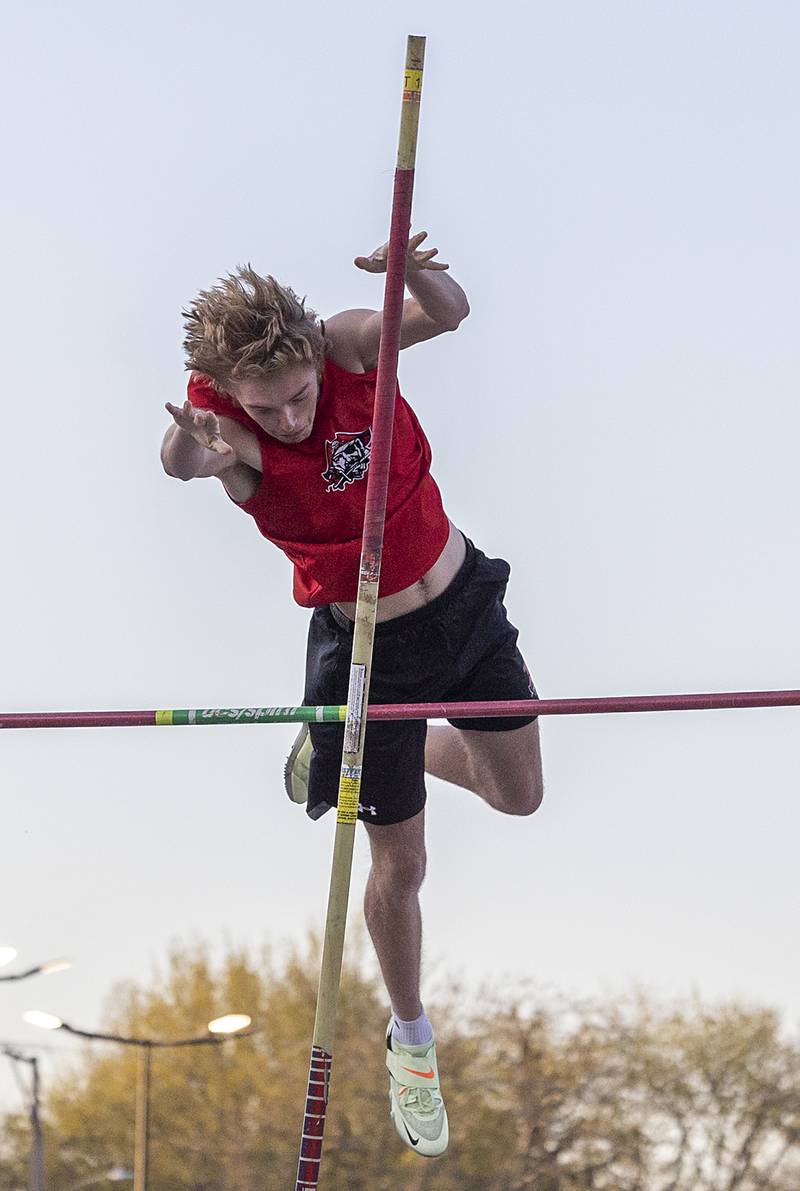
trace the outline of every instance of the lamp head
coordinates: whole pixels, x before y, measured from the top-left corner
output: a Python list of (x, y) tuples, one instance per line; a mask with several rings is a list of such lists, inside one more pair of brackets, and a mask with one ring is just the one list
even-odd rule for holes
[(71, 960), (65, 959), (57, 959), (45, 963), (41, 965), (40, 970), (41, 974), (51, 974), (70, 969), (73, 965)]
[(61, 1028), (63, 1024), (62, 1020), (56, 1016), (52, 1014), (37, 1010), (31, 1010), (23, 1013), (23, 1020), (27, 1023), (48, 1030), (55, 1030)]
[(208, 1029), (210, 1033), (223, 1035), (236, 1033), (246, 1028), (250, 1025), (252, 1020), (250, 1016), (245, 1014), (228, 1014), (215, 1019), (208, 1023)]

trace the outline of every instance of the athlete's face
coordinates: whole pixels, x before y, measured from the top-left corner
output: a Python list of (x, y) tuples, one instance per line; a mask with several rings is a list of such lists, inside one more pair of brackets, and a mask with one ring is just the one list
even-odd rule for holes
[(265, 378), (237, 381), (231, 387), (234, 395), (247, 414), (269, 435), (286, 444), (298, 443), (309, 437), (312, 430), (319, 391), (319, 377), (314, 365), (298, 364), (288, 367)]

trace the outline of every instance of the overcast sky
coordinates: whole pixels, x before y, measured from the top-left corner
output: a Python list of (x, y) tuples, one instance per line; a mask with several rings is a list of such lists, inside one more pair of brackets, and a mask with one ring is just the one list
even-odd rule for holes
[[(263, 5), (244, 1), (123, 5), (18, 3), (5, 19), (3, 242), (2, 660), (0, 690), (3, 711), (284, 705), (301, 699), (306, 613), (292, 604), (290, 566), (211, 480), (182, 484), (163, 475), (158, 456), (167, 400), (183, 399), (180, 307), (234, 265), (247, 261), (299, 290), (321, 314), (382, 303), (382, 283), (351, 266), (387, 237), (406, 33), (428, 34), (414, 217), (468, 293), (473, 312), (457, 333), (403, 354), (399, 379), (429, 436), (448, 514), (487, 552), (512, 561), (508, 605), (541, 695), (550, 697), (800, 687), (798, 518), (798, 69), (800, 9), (788, 1), (494, 3), (490, 9), (443, 3)], [(468, 794), (431, 780), (428, 807), (430, 865), (423, 903), (427, 970), (502, 983), (516, 973), (573, 993), (631, 989), (766, 1001), (797, 1021), (797, 865), (800, 709), (562, 719), (542, 723), (547, 799), (532, 820), (505, 819)], [(84, 1027), (98, 1027), (114, 980), (147, 979), (173, 940), (288, 941), (323, 923), (334, 820), (312, 824), (283, 794), (282, 769), (293, 727), (3, 732), (4, 840), (0, 940), (18, 946), (21, 964), (67, 953), (72, 972), (2, 989), (0, 1039), (43, 1041), (19, 1016), (28, 1006), (47, 1008)], [(368, 859), (359, 831), (351, 902), (358, 917)], [(0, 1097), (18, 1103), (13, 1084), (1, 1082)]]

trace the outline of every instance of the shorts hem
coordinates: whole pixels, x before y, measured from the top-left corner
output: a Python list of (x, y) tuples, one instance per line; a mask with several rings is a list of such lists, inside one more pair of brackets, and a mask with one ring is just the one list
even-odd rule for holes
[[(359, 811), (358, 821), (368, 825), (383, 826), (390, 826), (408, 821), (424, 810), (427, 802), (427, 793), (426, 790), (419, 805), (407, 811), (398, 808), (397, 817), (390, 817), (394, 808), (388, 807), (381, 816), (366, 815)], [(332, 804), (324, 800), (306, 804), (306, 814), (313, 821), (317, 821), (325, 815), (328, 811), (336, 809), (336, 804)]]
[(448, 723), (460, 730), (487, 732), (515, 731), (537, 721), (539, 717), (535, 715), (528, 717), (498, 717), (467, 719), (448, 719)]

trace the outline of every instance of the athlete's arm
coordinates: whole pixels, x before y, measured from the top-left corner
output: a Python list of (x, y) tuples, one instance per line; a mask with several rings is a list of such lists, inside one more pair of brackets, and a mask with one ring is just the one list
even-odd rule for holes
[[(406, 286), (412, 296), (404, 302), (400, 342), (401, 349), (456, 329), (469, 312), (469, 305), (463, 289), (450, 277), (446, 275), (449, 265), (434, 260), (438, 249), (421, 250), (420, 246), (428, 233), (419, 232), (409, 240), (407, 261)], [(343, 311), (326, 321), (326, 333), (332, 345), (334, 358), (348, 368), (348, 357), (354, 355), (366, 371), (374, 368), (377, 363), (383, 312), (364, 309)], [(371, 273), (386, 272), (388, 248), (387, 243), (367, 257), (356, 257), (355, 265)]]
[(161, 461), (168, 475), (184, 480), (216, 476), (221, 480), (232, 499), (242, 504), (253, 496), (261, 481), (261, 459), (258, 441), (252, 433), (232, 419), (218, 416), (211, 411), (196, 409), (187, 400), (181, 408), (165, 403), (175, 422), (167, 431), (161, 447)]

